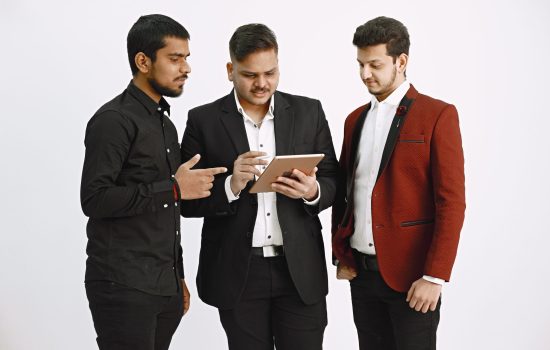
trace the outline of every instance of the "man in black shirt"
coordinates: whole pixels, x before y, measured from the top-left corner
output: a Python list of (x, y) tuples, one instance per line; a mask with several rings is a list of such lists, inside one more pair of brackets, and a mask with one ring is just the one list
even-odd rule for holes
[(86, 277), (86, 290), (100, 349), (114, 349), (151, 350), (168, 349), (172, 337), (183, 315), (189, 307), (189, 293), (184, 280), (180, 228), (180, 214), (179, 201), (208, 197), (215, 175), (227, 171), (223, 168), (190, 170), (199, 161), (200, 155), (196, 155), (182, 165), (176, 128), (169, 118), (170, 108), (163, 96), (178, 97), (191, 70), (187, 60), (189, 53), (189, 35), (185, 28), (171, 18), (161, 15), (141, 16), (130, 30), (127, 40), (129, 60), (133, 77), (126, 90), (98, 110), (87, 125), (85, 140), (86, 151), (81, 184), (81, 202), (84, 213), (89, 217), (87, 228), (88, 239)]

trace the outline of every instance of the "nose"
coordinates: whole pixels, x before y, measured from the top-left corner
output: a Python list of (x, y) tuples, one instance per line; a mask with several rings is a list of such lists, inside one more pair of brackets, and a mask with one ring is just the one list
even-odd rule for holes
[(371, 77), (372, 77), (372, 75), (371, 71), (366, 64), (365, 66), (361, 67), (360, 70), (360, 75), (362, 80), (365, 80)]
[(183, 64), (181, 65), (180, 66), (180, 73), (187, 74), (189, 74), (191, 71), (191, 67), (189, 63), (185, 60), (183, 60)]
[(255, 81), (255, 85), (260, 88), (262, 88), (266, 86), (267, 80), (263, 75), (259, 75), (256, 79)]

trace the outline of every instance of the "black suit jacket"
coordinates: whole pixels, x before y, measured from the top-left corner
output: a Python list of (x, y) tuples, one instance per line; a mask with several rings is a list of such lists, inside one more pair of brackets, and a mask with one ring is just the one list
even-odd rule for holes
[[(209, 198), (183, 202), (182, 215), (186, 217), (204, 217), (197, 284), (199, 296), (204, 302), (222, 309), (234, 308), (246, 284), (254, 228), (257, 211), (257, 195), (249, 193), (252, 182), (242, 191), (238, 200), (229, 204), (223, 184), (232, 171), (234, 162), (238, 155), (250, 151), (242, 115), (238, 112), (233, 91), (230, 94), (214, 102), (190, 110), (182, 142), (182, 159), (188, 159), (197, 153), (201, 154), (201, 159), (196, 168), (202, 168), (223, 166), (228, 168), (228, 172), (217, 176)], [(317, 214), (332, 205), (335, 198), (337, 163), (328, 124), (319, 101), (276, 91), (274, 116), (276, 155), (325, 153), (325, 157), (318, 167), (317, 177), (321, 190), (321, 198), (317, 206), (308, 206), (300, 199), (292, 199), (277, 193), (277, 210), (283, 238), (286, 259), (292, 279), (303, 302), (309, 304), (317, 302), (328, 293), (326, 263), (320, 222)]]

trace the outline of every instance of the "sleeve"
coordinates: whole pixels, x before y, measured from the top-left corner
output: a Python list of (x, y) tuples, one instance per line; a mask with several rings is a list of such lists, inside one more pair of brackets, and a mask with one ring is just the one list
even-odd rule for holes
[(319, 193), (322, 193), (317, 204), (318, 205), (309, 205), (304, 202), (304, 206), (309, 215), (315, 216), (325, 209), (333, 205), (336, 191), (336, 179), (338, 166), (328, 122), (325, 116), (321, 103), (317, 100), (317, 124), (315, 142), (315, 152), (325, 154), (325, 156), (318, 166), (317, 177), (317, 181), (319, 185)]
[(102, 218), (125, 217), (138, 215), (145, 212), (154, 212), (161, 209), (163, 204), (173, 200), (174, 192), (174, 182), (171, 180), (122, 186), (117, 184), (117, 179), (122, 171), (124, 163), (130, 151), (134, 135), (133, 126), (120, 113), (113, 111), (106, 111), (98, 115), (94, 116), (87, 126), (85, 141), (86, 149), (81, 184), (81, 204), (84, 214), (89, 217)]
[(433, 238), (427, 257), (424, 274), (449, 281), (457, 251), (460, 233), (463, 224), (465, 208), (465, 191), (464, 158), (457, 109), (452, 105), (448, 105), (442, 112), (437, 121), (433, 132), (431, 144), (431, 172), (433, 180), (433, 186), (435, 206), (435, 221)]

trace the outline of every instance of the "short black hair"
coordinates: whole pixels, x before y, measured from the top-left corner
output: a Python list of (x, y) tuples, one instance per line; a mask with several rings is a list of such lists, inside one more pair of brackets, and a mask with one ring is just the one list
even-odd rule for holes
[(165, 46), (165, 37), (174, 37), (189, 40), (190, 36), (187, 30), (178, 22), (167, 16), (159, 14), (153, 14), (140, 17), (130, 30), (127, 37), (127, 44), (128, 58), (133, 76), (139, 71), (135, 63), (135, 56), (141, 51), (154, 62), (156, 59), (156, 52)]
[(241, 61), (246, 58), (249, 54), (259, 50), (265, 50), (274, 49), (276, 54), (278, 51), (278, 45), (274, 32), (265, 25), (263, 24), (254, 23), (241, 26), (236, 29), (231, 38), (229, 44), (230, 55), (232, 59), (236, 59), (237, 61)]
[(409, 54), (410, 40), (408, 30), (399, 20), (387, 17), (381, 16), (371, 20), (360, 26), (356, 30), (353, 39), (353, 44), (359, 48), (363, 48), (374, 45), (383, 44), (387, 44), (387, 55), (391, 56), (395, 59), (404, 52), (407, 56)]

